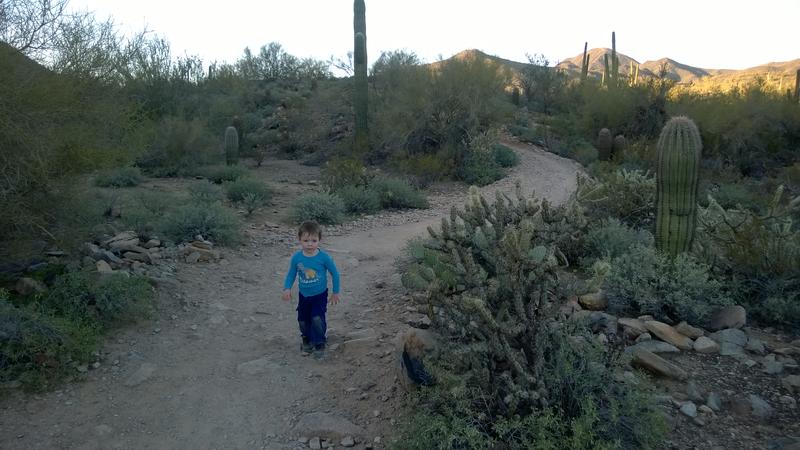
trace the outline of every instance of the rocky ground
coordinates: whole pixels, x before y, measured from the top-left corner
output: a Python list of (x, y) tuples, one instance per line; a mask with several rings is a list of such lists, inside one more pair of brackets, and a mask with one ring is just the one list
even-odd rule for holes
[[(321, 245), (335, 257), (342, 276), (342, 304), (329, 307), (329, 352), (324, 360), (301, 355), (293, 305), (280, 302), (281, 281), (296, 241), (294, 229), (287, 224), (287, 211), (297, 194), (317, 188), (318, 168), (303, 166), (293, 161), (269, 160), (257, 172), (278, 191), (272, 206), (250, 221), (246, 243), (238, 249), (213, 248), (211, 254), (190, 248), (164, 250), (152, 243), (136, 246), (160, 255), (136, 266), (158, 279), (158, 312), (154, 319), (122, 331), (103, 347), (95, 363), (75, 373), (84, 380), (64, 385), (57, 391), (35, 396), (13, 391), (0, 401), (0, 448), (155, 449), (167, 448), (216, 449), (386, 448), (392, 444), (397, 416), (404, 412), (396, 339), (411, 327), (425, 327), (429, 323), (400, 284), (396, 261), (409, 238), (424, 236), (426, 226), (437, 224), (453, 205), (463, 204), (466, 188), (457, 184), (438, 184), (429, 191), (432, 208), (418, 211), (386, 212), (327, 229)], [(740, 357), (694, 351), (695, 337), (689, 349), (659, 355), (683, 372), (683, 376), (654, 375), (665, 414), (670, 417), (671, 429), (666, 448), (794, 448), (790, 436), (798, 436), (797, 387), (785, 379), (798, 373), (794, 353), (793, 338), (745, 327)], [(508, 178), (482, 189), (490, 197), (495, 190), (512, 191), (515, 182), (520, 181), (524, 190), (560, 203), (575, 189), (576, 163), (516, 142), (508, 142), (523, 158)], [(580, 306), (576, 299), (568, 312), (601, 321), (609, 318)], [(641, 333), (626, 331), (631, 344), (647, 332), (653, 341), (663, 340), (644, 325)], [(626, 334), (625, 320), (615, 318), (615, 330)], [(208, 250), (200, 240), (196, 248)]]

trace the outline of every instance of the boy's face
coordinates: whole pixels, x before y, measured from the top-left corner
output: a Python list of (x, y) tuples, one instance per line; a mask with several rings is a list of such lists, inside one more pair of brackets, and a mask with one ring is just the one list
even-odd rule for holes
[(315, 234), (303, 233), (299, 238), (303, 251), (308, 254), (315, 253), (318, 247), (319, 243), (319, 236)]

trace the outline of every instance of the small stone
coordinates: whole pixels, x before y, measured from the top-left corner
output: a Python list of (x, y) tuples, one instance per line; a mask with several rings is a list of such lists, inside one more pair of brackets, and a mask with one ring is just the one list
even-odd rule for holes
[(675, 326), (675, 330), (684, 335), (692, 339), (697, 339), (705, 334), (704, 330), (690, 325), (687, 322), (683, 321)]
[(97, 369), (101, 367), (101, 363), (98, 361), (92, 364), (93, 369)]
[(635, 343), (639, 343), (651, 340), (653, 336), (649, 333), (645, 332), (646, 333), (642, 333), (636, 338)]
[(95, 262), (95, 266), (98, 273), (104, 274), (108, 274), (113, 272), (113, 270), (109, 263), (104, 260), (99, 260)]
[(747, 351), (761, 355), (765, 354), (766, 350), (764, 342), (758, 339), (754, 338), (750, 338), (747, 343), (745, 347)]
[(697, 338), (694, 342), (693, 347), (696, 352), (706, 354), (716, 353), (719, 352), (720, 348), (719, 344), (706, 336), (702, 336)]
[(790, 375), (783, 378), (781, 382), (784, 387), (791, 392), (800, 392), (800, 375)]
[(764, 367), (763, 372), (767, 374), (779, 374), (783, 372), (784, 366), (782, 362), (774, 361), (764, 361)]
[(310, 449), (320, 449), (322, 448), (320, 438), (318, 437), (314, 437), (309, 440), (308, 444)]
[(693, 402), (689, 401), (690, 402), (685, 402), (681, 405), (680, 410), (681, 413), (689, 417), (693, 418), (697, 416), (697, 408), (695, 404)]
[(722, 342), (720, 348), (720, 355), (725, 356), (744, 355), (744, 350), (742, 346), (729, 342)]
[(784, 395), (780, 397), (780, 402), (785, 405), (786, 405), (791, 409), (797, 408), (796, 407), (797, 403), (795, 399), (793, 397), (786, 395)]
[(88, 367), (86, 364), (82, 364), (76, 367), (77, 371), (81, 373), (85, 373), (88, 372)]
[(300, 436), (302, 437), (298, 438), (298, 442), (301, 444), (306, 444), (309, 442), (309, 438), (305, 436)]
[(718, 412), (722, 410), (722, 400), (719, 394), (715, 392), (710, 392), (706, 401), (706, 405), (714, 411)]
[(354, 447), (355, 445), (355, 441), (353, 437), (351, 436), (346, 436), (340, 441), (340, 445), (347, 448)]
[(702, 389), (700, 388), (694, 380), (690, 380), (687, 384), (686, 393), (689, 398), (694, 401), (701, 402), (704, 398)]
[(713, 415), (714, 413), (714, 411), (708, 406), (704, 404), (698, 407), (699, 412), (700, 412), (706, 415)]
[(750, 394), (748, 398), (750, 402), (753, 414), (758, 417), (764, 419), (769, 418), (773, 414), (774, 410), (764, 399), (754, 394)]

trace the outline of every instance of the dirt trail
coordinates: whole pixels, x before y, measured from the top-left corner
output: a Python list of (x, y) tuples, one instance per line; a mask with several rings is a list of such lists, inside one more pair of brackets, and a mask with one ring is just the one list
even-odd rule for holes
[[(381, 449), (391, 437), (395, 417), (402, 403), (395, 378), (394, 336), (419, 316), (400, 286), (394, 263), (408, 239), (424, 234), (426, 226), (438, 223), (451, 206), (464, 203), (464, 188), (432, 195), (433, 208), (419, 212), (388, 213), (332, 230), (321, 245), (333, 254), (342, 275), (343, 303), (329, 307), (329, 356), (323, 361), (301, 356), (293, 306), (279, 300), (283, 274), (294, 246), (293, 229), (272, 225), (248, 229), (251, 242), (237, 251), (227, 250), (220, 264), (180, 264), (176, 284), (160, 289), (157, 319), (125, 331), (104, 347), (100, 367), (88, 372), (86, 382), (70, 384), (55, 392), (30, 396), (17, 393), (0, 401), (0, 448), (153, 449), (289, 449), (310, 447), (297, 441), (300, 436), (330, 438), (337, 449), (342, 436), (354, 436), (359, 449), (379, 438)], [(499, 189), (511, 192), (518, 178), (524, 190), (560, 203), (574, 190), (577, 163), (522, 144), (507, 142), (522, 158), (510, 176), (482, 190), (487, 193)], [(292, 163), (298, 171), (311, 170)]]

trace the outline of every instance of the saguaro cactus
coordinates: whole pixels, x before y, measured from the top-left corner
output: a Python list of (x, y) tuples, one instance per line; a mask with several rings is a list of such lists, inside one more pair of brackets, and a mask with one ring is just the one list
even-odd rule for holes
[(588, 46), (588, 42), (585, 42), (584, 50), (583, 54), (581, 70), (581, 80), (583, 81), (587, 80), (589, 63)]
[(619, 59), (616, 50), (616, 45), (615, 32), (612, 31), (612, 46), (611, 65), (611, 69), (610, 78), (614, 85), (618, 84), (617, 83), (619, 71)]
[(610, 159), (611, 155), (613, 142), (612, 137), (611, 131), (607, 128), (602, 128), (598, 133), (597, 139), (595, 145), (598, 151), (598, 158), (601, 160), (606, 161)]
[(238, 151), (239, 141), (237, 129), (232, 126), (228, 126), (225, 131), (224, 140), (225, 156), (227, 165), (236, 165), (238, 161)]
[(799, 102), (800, 100), (800, 69), (798, 69), (796, 73), (795, 88), (794, 98), (795, 102)]
[(679, 116), (671, 119), (663, 128), (657, 145), (658, 151), (656, 206), (657, 211), (656, 224), (656, 245), (658, 249), (673, 256), (690, 250), (695, 231), (697, 211), (697, 194), (702, 143), (699, 131), (694, 122), (689, 117)]
[(354, 0), (354, 7), (354, 112), (355, 116), (354, 131), (354, 149), (357, 154), (362, 155), (368, 150), (368, 91), (367, 68), (366, 33), (365, 10), (364, 0)]

